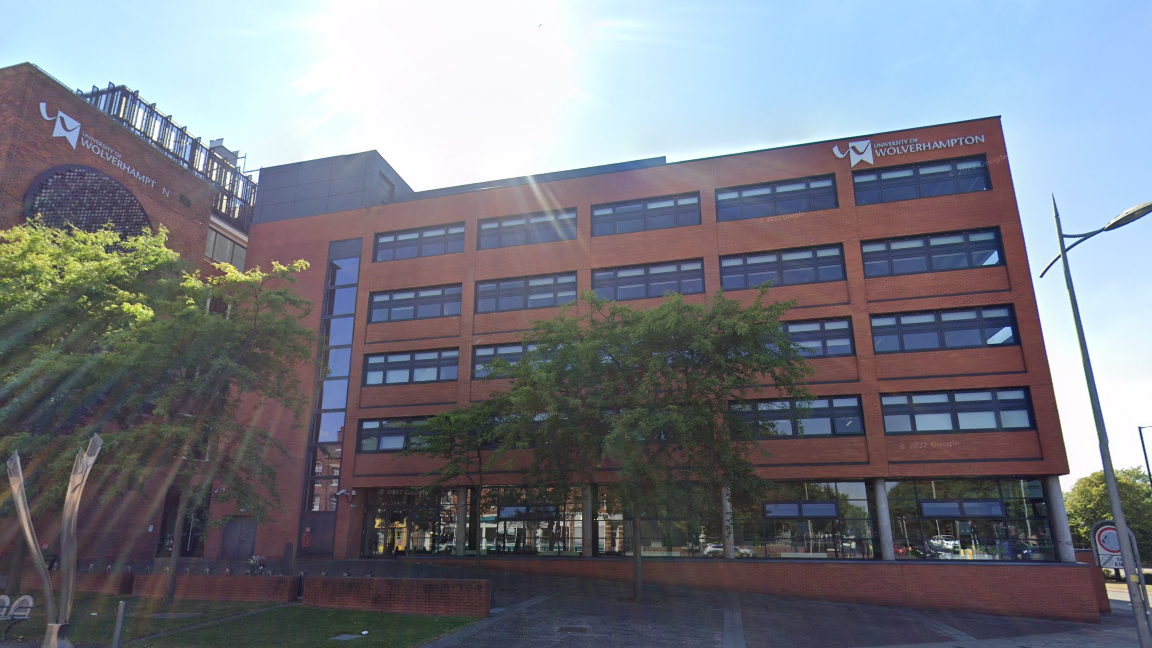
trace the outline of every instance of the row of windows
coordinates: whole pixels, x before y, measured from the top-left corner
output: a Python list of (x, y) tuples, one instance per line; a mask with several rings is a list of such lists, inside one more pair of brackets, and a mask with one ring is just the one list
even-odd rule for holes
[(874, 345), (876, 353), (910, 352), (948, 348), (973, 348), (978, 347), (1012, 345), (1017, 343), (1011, 309), (1007, 307), (945, 311), (899, 315), (873, 316), (871, 320)]
[[(933, 162), (888, 169), (854, 172), (853, 177), (857, 204), (861, 205), (986, 190), (990, 188), (985, 160), (982, 156), (957, 160)], [(801, 178), (716, 190), (717, 220), (723, 222), (837, 208), (838, 204), (834, 175)], [(592, 236), (604, 236), (701, 224), (700, 195), (695, 193), (592, 206)], [(543, 212), (480, 220), (477, 249), (481, 250), (576, 239), (576, 210), (572, 208), (557, 212)], [(374, 260), (378, 262), (464, 252), (465, 227), (463, 222), (378, 234), (375, 241)], [(208, 256), (213, 257), (211, 238)]]
[[(996, 230), (985, 230), (946, 235), (863, 243), (866, 276), (931, 272), (1002, 263)], [(844, 280), (845, 266), (840, 246), (733, 255), (720, 258), (721, 286), (724, 290), (750, 289), (764, 283), (775, 285), (795, 285)], [(693, 294), (704, 292), (702, 260), (600, 270), (593, 271), (593, 289), (604, 299), (627, 300), (662, 296), (665, 291)], [(476, 313), (500, 312), (558, 306), (576, 300), (576, 272), (477, 282)], [(461, 287), (457, 284), (372, 294), (370, 323), (460, 315)], [(333, 292), (334, 312), (351, 313), (354, 307), (354, 290)], [(943, 346), (963, 346), (946, 342)]]
[(246, 258), (246, 248), (214, 230), (209, 229), (207, 238), (205, 255), (218, 263), (229, 263), (239, 270), (243, 271)]
[(366, 357), (365, 362), (364, 385), (389, 385), (449, 381), (458, 380), (459, 349), (437, 350), (371, 355)]
[[(885, 434), (1007, 431), (1033, 429), (1030, 399), (1026, 389), (880, 395)], [(812, 399), (806, 403), (787, 399), (766, 399), (732, 404), (732, 411), (755, 425), (760, 438), (852, 436), (866, 433), (860, 396), (833, 396)], [(402, 450), (410, 444), (409, 437), (425, 417), (360, 421), (360, 451)], [(484, 355), (477, 355), (476, 372), (485, 371), (494, 356), (513, 362), (523, 354), (523, 347), (513, 345), (506, 347), (488, 347)]]

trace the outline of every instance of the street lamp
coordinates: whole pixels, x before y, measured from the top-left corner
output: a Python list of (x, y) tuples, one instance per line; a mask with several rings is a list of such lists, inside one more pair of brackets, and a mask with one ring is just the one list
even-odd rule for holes
[[(1055, 200), (1053, 195), (1054, 216), (1060, 245), (1060, 254), (1049, 263), (1040, 274), (1042, 278), (1057, 260), (1062, 260), (1067, 288), (1070, 300), (1081, 353), (1084, 370), (1098, 438), (1109, 499), (1120, 545), (1127, 586), (1136, 622), (1139, 645), (1143, 648), (1152, 648), (1152, 634), (1150, 630), (1148, 617), (1144, 610), (1140, 588), (1140, 576), (1135, 570), (1143, 567), (1136, 564), (1131, 539), (1120, 501), (1117, 483), (1112, 464), (1105, 424), (1095, 382), (1089, 354), (1067, 257), (1067, 252), (1084, 241), (1100, 233), (1117, 229), (1132, 222), (1152, 212), (1152, 202), (1144, 203), (1126, 210), (1100, 229), (1082, 234), (1064, 234)], [(1069, 246), (1065, 246), (1065, 239), (1077, 239)]]
[(1152, 487), (1152, 467), (1149, 466), (1149, 461), (1144, 439), (1143, 430), (1146, 429), (1152, 429), (1152, 426), (1138, 426), (1138, 431), (1140, 438), (1144, 457), (1146, 465), (1146, 469), (1150, 482), (1149, 482)]

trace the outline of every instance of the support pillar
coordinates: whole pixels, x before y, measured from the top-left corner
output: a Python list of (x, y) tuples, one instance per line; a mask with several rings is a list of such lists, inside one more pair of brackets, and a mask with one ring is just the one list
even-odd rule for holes
[(721, 516), (723, 539), (723, 557), (726, 559), (735, 559), (735, 552), (734, 533), (731, 500), (731, 490), (726, 486), (722, 487), (720, 496), (721, 502)]
[(1048, 476), (1043, 478), (1043, 482), (1050, 524), (1058, 562), (1075, 563), (1076, 558), (1062, 492), (1058, 476)]
[(594, 557), (596, 548), (598, 525), (597, 487), (593, 484), (584, 486), (581, 517), (582, 531), (582, 550), (581, 555), (585, 557)]
[(876, 506), (876, 523), (879, 536), (879, 540), (881, 559), (885, 561), (895, 561), (895, 556), (891, 520), (885, 479), (879, 478), (872, 481)]
[(455, 556), (466, 556), (466, 547), (468, 543), (467, 525), (468, 519), (468, 509), (467, 505), (469, 489), (466, 487), (459, 487), (457, 490), (456, 513), (455, 546)]

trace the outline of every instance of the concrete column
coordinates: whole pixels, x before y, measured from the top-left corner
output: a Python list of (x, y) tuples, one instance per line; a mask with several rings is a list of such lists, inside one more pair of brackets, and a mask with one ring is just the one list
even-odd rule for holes
[(456, 514), (455, 547), (455, 555), (460, 556), (465, 555), (468, 538), (467, 528), (468, 516), (467, 502), (469, 489), (466, 487), (459, 487), (457, 491)]
[(881, 559), (885, 561), (895, 561), (895, 556), (891, 520), (885, 479), (873, 479), (872, 483), (874, 491), (874, 497), (876, 504), (876, 523), (879, 536)]
[(594, 557), (597, 542), (598, 520), (597, 494), (595, 485), (586, 485), (583, 490), (582, 514), (582, 557)]
[(1048, 476), (1043, 478), (1043, 482), (1054, 543), (1058, 561), (1068, 563), (1076, 563), (1076, 558), (1062, 492), (1058, 476)]
[(721, 502), (721, 517), (723, 537), (723, 557), (726, 559), (735, 559), (734, 529), (733, 525), (731, 499), (731, 490), (726, 486), (722, 488), (720, 496)]

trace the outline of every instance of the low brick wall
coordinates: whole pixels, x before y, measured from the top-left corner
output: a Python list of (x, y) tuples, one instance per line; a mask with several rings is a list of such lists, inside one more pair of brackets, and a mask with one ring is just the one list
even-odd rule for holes
[[(645, 560), (644, 579), (647, 584), (715, 589), (864, 604), (912, 607), (1002, 615), (1099, 622), (1101, 608), (1093, 578), (1098, 569), (1089, 564), (963, 562), (959, 561), (923, 562), (824, 561), (686, 560)], [(631, 581), (633, 572), (631, 559), (607, 558), (485, 558), (484, 569), (578, 578)], [(474, 559), (436, 559), (435, 563), (466, 567), (474, 565)]]
[(486, 579), (433, 579), (308, 577), (304, 584), (304, 604), (316, 607), (442, 616), (486, 617), (490, 615), (491, 603), (491, 581)]
[[(299, 579), (293, 576), (188, 575), (177, 575), (175, 598), (190, 600), (221, 600), (259, 602), (289, 602), (297, 599)], [(132, 589), (132, 595), (150, 598), (164, 598), (167, 591), (167, 574), (136, 574)]]
[[(1105, 579), (1103, 570), (1098, 568), (1091, 570), (1093, 588), (1096, 594), (1096, 598), (1099, 610), (1101, 614), (1111, 614), (1111, 607), (1105, 584)], [(1084, 563), (1089, 565), (1096, 566), (1096, 555), (1090, 550), (1076, 550), (1075, 555), (1078, 562)]]
[[(103, 572), (81, 572), (76, 574), (76, 591), (80, 592), (110, 595), (125, 595), (132, 593), (133, 581), (133, 574), (122, 572), (107, 573)], [(41, 581), (34, 569), (26, 569), (22, 575), (21, 588), (41, 590)], [(61, 572), (52, 570), (49, 575), (54, 593), (58, 595), (60, 587)]]

